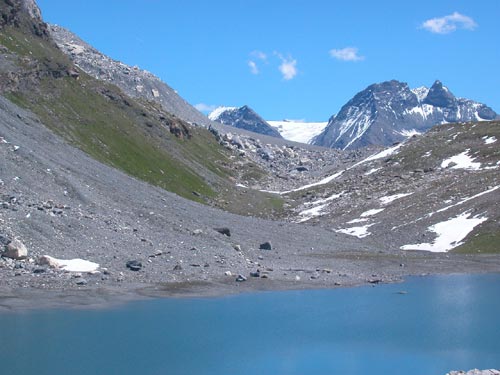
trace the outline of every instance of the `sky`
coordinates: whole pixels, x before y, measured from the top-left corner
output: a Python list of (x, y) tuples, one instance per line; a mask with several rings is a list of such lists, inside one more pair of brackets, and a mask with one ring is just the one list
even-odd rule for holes
[(357, 93), (371, 84), (396, 79), (408, 83), (410, 87), (429, 86), (438, 78), (457, 96), (477, 100), (500, 112), (500, 0), (427, 0), (413, 1), (391, 0), (370, 1), (298, 0), (83, 0), (38, 0), (45, 21), (66, 27), (108, 56), (132, 66), (136, 65), (157, 75), (189, 102), (205, 112), (219, 106), (249, 106), (267, 120), (293, 119), (311, 121), (326, 121)]

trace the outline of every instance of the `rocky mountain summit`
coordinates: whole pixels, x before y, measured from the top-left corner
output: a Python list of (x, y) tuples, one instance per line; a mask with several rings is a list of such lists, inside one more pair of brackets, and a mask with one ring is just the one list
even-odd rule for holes
[(494, 120), (498, 115), (486, 105), (467, 99), (455, 97), (448, 88), (439, 81), (435, 81), (431, 88), (422, 87), (411, 90), (407, 83), (394, 80), (371, 85), (354, 96), (347, 104), (343, 106), (338, 114), (331, 117), (327, 126), (322, 133), (315, 138), (312, 143), (321, 146), (344, 149), (353, 149), (371, 145), (382, 145), (386, 146), (402, 141), (410, 135), (427, 131), (434, 125), (455, 122)]
[(208, 116), (210, 120), (234, 127), (251, 131), (255, 133), (267, 135), (279, 138), (282, 138), (281, 134), (253, 110), (246, 105), (241, 107), (220, 107), (211, 112)]
[(83, 71), (97, 79), (114, 84), (124, 91), (129, 96), (159, 103), (164, 110), (190, 123), (206, 126), (210, 125), (208, 118), (201, 113), (185, 100), (173, 89), (155, 75), (136, 66), (132, 67), (108, 57), (65, 28), (55, 25), (49, 25), (48, 29), (51, 36), (64, 53)]

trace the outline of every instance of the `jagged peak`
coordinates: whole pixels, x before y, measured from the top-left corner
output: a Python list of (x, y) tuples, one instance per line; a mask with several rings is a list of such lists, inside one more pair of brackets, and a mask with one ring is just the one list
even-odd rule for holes
[(424, 86), (419, 86), (421, 87), (418, 87), (410, 90), (418, 97), (416, 98), (420, 101), (418, 102), (423, 102), (427, 96), (430, 89), (428, 87)]
[(436, 80), (431, 87), (426, 97), (423, 102), (437, 107), (449, 107), (453, 106), (456, 100), (455, 96), (452, 93), (440, 80)]

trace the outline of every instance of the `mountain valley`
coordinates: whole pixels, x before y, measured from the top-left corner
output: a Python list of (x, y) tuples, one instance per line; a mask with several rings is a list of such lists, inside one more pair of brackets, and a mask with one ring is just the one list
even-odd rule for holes
[[(0, 257), (1, 307), (30, 306), (30, 298), (49, 299), (48, 291), (86, 291), (79, 304), (94, 303), (117, 296), (212, 295), (258, 290), (334, 287), (397, 281), (409, 275), (467, 272), (498, 272), (500, 268), (500, 173), (500, 125), (495, 112), (485, 105), (456, 97), (438, 80), (430, 89), (411, 90), (406, 83), (391, 81), (375, 84), (358, 94), (333, 117), (291, 141), (277, 130), (285, 122), (266, 122), (248, 106), (222, 111), (207, 119), (155, 75), (108, 58), (64, 28), (45, 24), (34, 1), (12, 0), (1, 3), (0, 50), (0, 237), (5, 255), (15, 246), (18, 255)], [(93, 271), (70, 272), (46, 256), (61, 260), (78, 259), (98, 265)], [(64, 299), (53, 298), (46, 305), (67, 303)]]

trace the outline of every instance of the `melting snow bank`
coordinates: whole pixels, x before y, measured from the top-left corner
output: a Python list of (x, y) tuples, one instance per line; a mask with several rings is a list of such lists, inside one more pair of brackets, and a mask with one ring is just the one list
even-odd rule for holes
[(81, 259), (77, 259), (65, 260), (54, 258), (48, 255), (44, 255), (38, 259), (38, 263), (43, 265), (47, 265), (54, 268), (58, 268), (65, 271), (72, 272), (94, 272), (99, 268), (99, 264)]
[(450, 168), (455, 169), (481, 170), (481, 163), (477, 162), (473, 162), (475, 159), (468, 155), (470, 149), (467, 150), (459, 154), (444, 160), (441, 164), (441, 168), (446, 168), (452, 164), (455, 164)]
[(437, 234), (437, 237), (433, 243), (424, 243), (400, 246), (402, 250), (424, 250), (434, 252), (446, 252), (462, 244), (462, 240), (478, 225), (487, 220), (487, 217), (479, 217), (479, 215), (472, 217), (470, 212), (466, 212), (458, 216), (443, 222), (438, 223), (429, 227), (428, 230)]
[(495, 143), (497, 140), (495, 136), (491, 136), (491, 137), (486, 136), (482, 138), (484, 140), (484, 144), (488, 145), (491, 144)]
[(297, 222), (299, 223), (307, 221), (315, 217), (323, 215), (323, 209), (327, 207), (331, 203), (328, 203), (340, 197), (344, 192), (340, 192), (342, 193), (335, 194), (327, 198), (318, 200), (313, 202), (308, 202), (304, 205), (309, 206), (315, 206), (311, 208), (298, 213), (301, 217)]
[(335, 230), (335, 232), (342, 233), (360, 238), (363, 238), (368, 236), (372, 234), (368, 231), (368, 228), (375, 224), (368, 224), (364, 226), (363, 226), (339, 229)]

